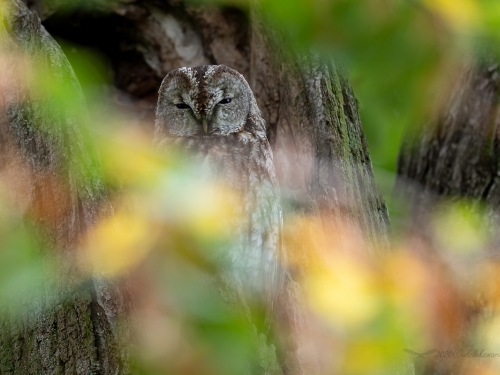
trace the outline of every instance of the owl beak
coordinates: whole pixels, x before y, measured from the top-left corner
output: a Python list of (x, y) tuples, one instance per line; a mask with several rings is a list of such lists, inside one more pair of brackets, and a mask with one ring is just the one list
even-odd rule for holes
[(205, 133), (206, 134), (208, 134), (208, 123), (207, 119), (203, 119), (202, 122), (202, 126)]

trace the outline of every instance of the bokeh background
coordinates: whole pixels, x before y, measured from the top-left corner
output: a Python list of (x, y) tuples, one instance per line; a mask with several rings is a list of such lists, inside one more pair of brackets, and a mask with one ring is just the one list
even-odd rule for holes
[[(388, 204), (393, 232), (384, 255), (375, 258), (367, 252), (356, 222), (338, 221), (325, 227), (323, 217), (295, 211), (284, 219), (284, 240), (291, 253), (287, 264), (303, 291), (304, 309), (310, 322), (306, 342), (325, 374), (438, 373), (452, 367), (464, 374), (493, 374), (500, 371), (500, 359), (461, 355), (473, 350), (500, 354), (499, 265), (482, 254), (496, 245), (495, 227), (487, 206), (462, 200), (441, 202), (426, 219), (429, 228), (424, 235), (412, 226), (411, 208), (393, 194), (398, 155), (404, 136), (426, 122), (448, 98), (462, 68), (471, 61), (498, 58), (500, 37), (500, 3), (493, 0), (263, 0), (256, 2), (264, 19), (290, 39), (292, 50), (333, 60), (347, 68), (357, 100), (378, 187)], [(45, 106), (67, 112), (81, 125), (85, 148), (97, 150), (102, 166), (98, 171), (104, 177), (113, 211), (90, 228), (72, 250), (69, 286), (80, 289), (96, 274), (115, 283), (128, 283), (136, 307), (130, 319), (136, 330), (132, 355), (135, 374), (252, 374), (263, 360), (271, 363), (280, 351), (256, 329), (263, 323), (247, 320), (247, 312), (219, 298), (211, 279), (225, 266), (217, 260), (231, 248), (233, 209), (239, 198), (237, 193), (213, 178), (200, 185), (200, 169), (188, 163), (181, 151), (159, 152), (152, 144), (151, 119), (127, 110), (127, 99), (113, 89), (113, 73), (106, 55), (55, 35), (75, 72), (83, 92), (84, 100), (75, 94), (75, 86), (53, 78), (53, 72), (46, 71), (28, 54), (12, 45), (5, 23), (1, 31), (0, 73), (0, 89), (18, 85), (30, 95), (44, 98)], [(54, 277), (69, 261), (47, 251), (39, 238), (45, 234), (27, 207), (19, 181), (29, 181), (32, 172), (14, 160), (2, 166), (0, 177), (0, 312), (6, 320), (22, 319), (38, 295), (58, 286)], [(109, 1), (61, 1), (45, 2), (46, 9), (57, 8), (57, 17), (76, 12), (102, 14), (108, 11)], [(235, 7), (250, 13), (251, 1), (223, 0), (202, 3)], [(38, 211), (45, 218), (57, 217), (60, 207), (50, 201), (41, 203)], [(82, 170), (78, 157), (71, 159), (63, 169)], [(416, 354), (436, 349), (423, 359)], [(151, 112), (151, 104), (146, 101), (140, 105)], [(63, 303), (64, 295), (50, 303)]]

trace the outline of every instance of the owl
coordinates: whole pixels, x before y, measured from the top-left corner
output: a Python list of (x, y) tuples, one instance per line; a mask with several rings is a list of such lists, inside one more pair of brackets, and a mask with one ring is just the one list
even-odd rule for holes
[(217, 175), (242, 194), (241, 221), (237, 226), (237, 238), (228, 255), (231, 275), (241, 286), (246, 299), (263, 301), (271, 310), (285, 281), (285, 273), (282, 266), (285, 256), (281, 242), (282, 220), (282, 209), (278, 193), (278, 186), (271, 148), (266, 135), (265, 123), (251, 89), (242, 74), (222, 64), (187, 68), (181, 68), (170, 72), (164, 79), (160, 87), (156, 114), (155, 135), (156, 142), (161, 146), (175, 145), (186, 150), (198, 163), (209, 163)]

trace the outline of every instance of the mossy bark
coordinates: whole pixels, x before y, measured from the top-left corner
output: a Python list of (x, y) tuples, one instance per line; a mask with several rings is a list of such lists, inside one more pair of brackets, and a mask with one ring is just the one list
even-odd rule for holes
[(311, 213), (325, 213), (345, 222), (350, 222), (359, 227), (367, 245), (367, 250), (373, 250), (385, 242), (389, 223), (387, 210), (383, 199), (376, 188), (366, 140), (362, 128), (356, 100), (346, 71), (333, 62), (313, 55), (298, 52), (287, 38), (266, 25), (255, 15), (252, 22), (250, 43), (251, 57), (249, 81), (268, 124), (268, 135), (273, 146), (275, 163), (284, 195), (291, 199), (291, 203)]

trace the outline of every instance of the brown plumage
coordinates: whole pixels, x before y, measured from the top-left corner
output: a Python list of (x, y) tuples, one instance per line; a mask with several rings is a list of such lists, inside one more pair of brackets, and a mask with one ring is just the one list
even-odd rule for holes
[(271, 308), (284, 283), (284, 273), (282, 265), (285, 256), (281, 242), (282, 210), (279, 198), (277, 180), (270, 146), (265, 133), (265, 124), (250, 87), (242, 75), (226, 66), (203, 66), (192, 68), (183, 68), (172, 71), (164, 78), (159, 91), (156, 125), (156, 140), (161, 146), (176, 145), (190, 152), (196, 162), (209, 164), (217, 176), (242, 193), (243, 203), (241, 209), (242, 219), (238, 226), (237, 240), (228, 255), (230, 259), (229, 266), (232, 277), (240, 283), (248, 301), (265, 301)]

